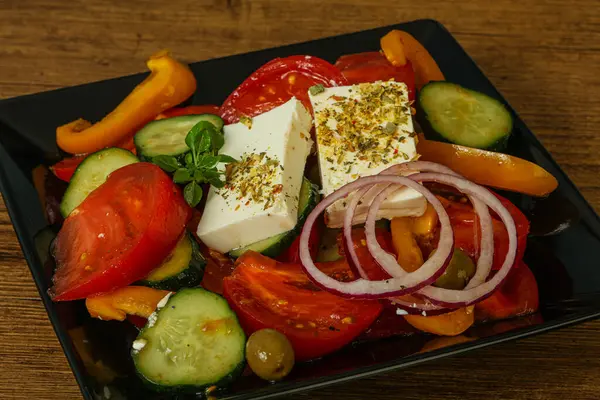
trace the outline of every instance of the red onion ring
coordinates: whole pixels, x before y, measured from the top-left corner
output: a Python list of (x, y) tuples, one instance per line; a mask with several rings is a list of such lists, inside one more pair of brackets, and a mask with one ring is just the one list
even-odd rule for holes
[[(479, 218), (479, 225), (481, 233), (480, 249), (476, 267), (476, 272), (469, 282), (466, 288), (471, 288), (479, 285), (487, 279), (492, 268), (494, 251), (493, 240), (493, 229), (491, 217), (488, 207), (481, 201), (474, 196), (468, 195), (467, 197), (472, 204)], [(398, 164), (390, 167), (383, 171), (382, 174), (392, 174), (401, 173), (407, 171), (435, 172), (463, 178), (463, 177), (444, 165), (425, 161), (414, 161), (408, 163)], [(400, 268), (397, 275), (390, 273), (393, 276), (402, 276), (405, 272)], [(419, 181), (415, 174), (409, 178)], [(379, 246), (377, 242), (371, 240), (373, 246)], [(369, 238), (367, 235), (367, 243), (369, 243)]]
[[(493, 235), (491, 218), (486, 204), (478, 199), (484, 199), (486, 203), (493, 199), (504, 211), (514, 228), (514, 222), (511, 215), (488, 190), (461, 177), (436, 173), (421, 173), (408, 177), (416, 181), (433, 181), (455, 187), (462, 192), (468, 195), (482, 212), (480, 216), (480, 222), (482, 233), (482, 246), (489, 246), (492, 250), (481, 251), (483, 262), (478, 261), (478, 266), (484, 263), (478, 275), (476, 271), (477, 279), (474, 284), (462, 290), (451, 290), (434, 287), (425, 287), (417, 292), (430, 299), (432, 303), (445, 307), (467, 306), (490, 295), (497, 286), (488, 285), (483, 286), (491, 269), (493, 257)], [(373, 201), (369, 210), (365, 226), (367, 246), (375, 259), (392, 277), (401, 278), (406, 273), (399, 264), (391, 262), (389, 256), (381, 247), (375, 238), (375, 222), (377, 213), (381, 205), (391, 190), (387, 189), (379, 194)], [(507, 261), (511, 256), (509, 224), (506, 231), (509, 231), (509, 250), (507, 254)], [(507, 271), (510, 271), (516, 255), (516, 247)], [(473, 300), (463, 293), (469, 293), (477, 297)], [(460, 300), (455, 300), (457, 293), (461, 293)], [(515, 229), (514, 244), (516, 245), (516, 227)], [(499, 277), (498, 286), (502, 281)], [(497, 208), (491, 207), (498, 213)]]
[[(494, 250), (493, 243), (493, 228), (490, 214), (487, 206), (475, 197), (469, 195), (468, 197), (479, 217), (479, 222), (481, 233), (480, 256), (477, 261), (476, 272), (465, 289), (475, 287), (485, 282), (492, 268)], [(380, 204), (390, 195), (394, 188), (387, 189), (383, 187), (371, 204), (367, 220), (372, 219), (365, 226), (367, 245), (371, 253), (384, 254), (383, 250), (376, 239), (375, 228), (376, 215)], [(391, 166), (380, 174), (393, 174), (419, 170), (431, 171), (459, 177), (461, 176), (443, 165), (430, 162), (418, 161)], [(443, 307), (428, 303), (405, 302), (400, 299), (389, 299), (409, 312), (434, 311), (444, 310), (449, 306)], [(391, 261), (391, 255), (384, 256), (388, 262), (375, 258), (376, 262), (392, 277), (402, 277), (406, 275), (406, 271), (396, 262)], [(353, 209), (349, 209), (346, 215), (344, 229), (346, 243), (352, 243), (351, 232), (351, 224)], [(354, 261), (357, 270), (363, 270), (357, 257)], [(408, 178), (419, 181), (418, 175), (413, 175)], [(361, 189), (362, 195), (369, 189)], [(354, 203), (359, 202), (353, 199)], [(375, 206), (376, 200), (379, 203)]]
[[(401, 299), (391, 299), (395, 304), (424, 311), (442, 311), (446, 308), (456, 308), (473, 304), (489, 296), (505, 279), (513, 266), (516, 255), (517, 242), (516, 229), (512, 216), (496, 197), (488, 190), (463, 178), (445, 166), (433, 163), (417, 161), (394, 166), (378, 175), (361, 178), (345, 186), (323, 199), (307, 218), (300, 237), (300, 256), (303, 267), (308, 276), (320, 287), (344, 297), (355, 298), (380, 298), (414, 293), (425, 297), (431, 301), (411, 305)], [(383, 250), (376, 240), (375, 231), (375, 222), (378, 210), (387, 196), (402, 186), (409, 187), (421, 193), (432, 205), (439, 215), (441, 227), (438, 250), (419, 270), (409, 273), (403, 270), (392, 255)], [(445, 269), (453, 248), (453, 236), (447, 213), (437, 198), (427, 189), (416, 182), (430, 181), (452, 186), (469, 197), (478, 216), (482, 236), (476, 273), (464, 290), (451, 290), (429, 286)], [(356, 191), (344, 219), (344, 232), (348, 251), (361, 278), (352, 282), (339, 282), (318, 270), (311, 258), (308, 249), (308, 240), (312, 227), (318, 217), (328, 206)], [(352, 220), (355, 209), (361, 198), (374, 186), (379, 186), (378, 192), (369, 207), (366, 224), (367, 247), (375, 259), (392, 278), (379, 281), (368, 281), (356, 255), (351, 238)], [(509, 238), (509, 246), (503, 265), (493, 278), (485, 282), (490, 272), (493, 258), (493, 234), (491, 218), (488, 207), (496, 212), (506, 227)], [(419, 170), (436, 171), (432, 173), (418, 173), (408, 178), (388, 175), (394, 173)]]
[(439, 288), (431, 286), (422, 289), (418, 292), (429, 299), (435, 304), (442, 306), (467, 306), (478, 302), (488, 297), (500, 286), (511, 270), (516, 257), (517, 247), (517, 235), (516, 228), (513, 217), (510, 213), (494, 195), (487, 189), (462, 178), (445, 175), (428, 173), (423, 173), (410, 177), (416, 180), (423, 181), (432, 181), (448, 185), (453, 186), (465, 194), (476, 197), (484, 203), (496, 213), (504, 224), (507, 230), (509, 241), (509, 245), (505, 259), (501, 267), (492, 279), (476, 286), (459, 290), (454, 290)]
[[(411, 293), (435, 281), (444, 271), (453, 249), (453, 237), (449, 217), (439, 200), (426, 188), (411, 179), (395, 176), (376, 175), (361, 178), (344, 186), (321, 201), (309, 215), (306, 220), (300, 236), (300, 257), (304, 270), (314, 283), (328, 291), (347, 298), (381, 298)], [(312, 227), (322, 212), (330, 205), (358, 189), (383, 183), (407, 186), (421, 193), (432, 205), (438, 213), (441, 226), (440, 233), (440, 239), (436, 253), (418, 270), (407, 274), (402, 278), (394, 278), (378, 281), (370, 281), (362, 278), (349, 282), (340, 282), (330, 277), (319, 270), (314, 263), (308, 249), (308, 241)]]

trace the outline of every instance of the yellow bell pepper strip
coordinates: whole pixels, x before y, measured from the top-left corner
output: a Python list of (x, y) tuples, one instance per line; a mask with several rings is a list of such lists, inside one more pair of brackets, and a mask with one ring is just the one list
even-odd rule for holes
[(402, 41), (398, 34), (400, 32), (396, 30), (393, 30), (387, 34), (380, 39), (380, 45), (383, 52), (387, 59), (392, 65), (397, 66), (403, 66), (407, 64), (406, 52)]
[(391, 226), (392, 242), (396, 251), (398, 263), (408, 272), (412, 272), (416, 270), (423, 264), (424, 260), (422, 252), (416, 240), (417, 237), (425, 238), (431, 235), (438, 222), (438, 216), (436, 212), (430, 204), (428, 204), (425, 213), (418, 217), (401, 217), (392, 219)]
[(414, 327), (422, 331), (442, 336), (456, 336), (466, 331), (474, 322), (474, 306), (469, 306), (464, 308), (460, 308), (454, 311), (444, 314), (432, 316), (412, 315), (405, 315), (404, 317), (407, 322)]
[(557, 188), (558, 183), (555, 177), (541, 167), (526, 160), (516, 157), (500, 153), (471, 148), (463, 146), (427, 140), (420, 134), (416, 150), (421, 156), (421, 160), (436, 162), (445, 165), (466, 178), (479, 184), (505, 190), (522, 193), (534, 196), (546, 196)]
[(437, 226), (439, 219), (438, 214), (430, 203), (428, 203), (424, 214), (418, 217), (412, 217), (412, 231), (414, 235), (424, 237), (431, 235)]
[(417, 243), (412, 230), (413, 221), (411, 217), (401, 217), (397, 218), (393, 218), (390, 227), (391, 227), (392, 241), (397, 254), (397, 259), (402, 268), (408, 272), (416, 271), (424, 262), (422, 253)]
[(153, 119), (159, 114), (189, 98), (196, 91), (196, 80), (190, 69), (185, 65), (170, 57), (167, 51), (160, 51), (149, 58), (146, 65), (152, 73), (142, 82), (110, 113), (100, 121), (94, 125), (83, 119), (79, 119), (57, 128), (56, 135), (57, 145), (67, 153), (78, 154), (95, 152), (103, 148), (117, 145), (126, 141), (134, 135), (138, 129)]
[(88, 311), (93, 318), (98, 318), (102, 320), (117, 320), (121, 321), (125, 320), (127, 314), (148, 318), (155, 310), (159, 302), (170, 292), (142, 286), (128, 286), (116, 290), (112, 292), (95, 295), (86, 299), (86, 306)]
[(407, 59), (411, 62), (415, 73), (415, 84), (418, 90), (429, 81), (442, 81), (446, 79), (437, 64), (426, 49), (413, 36), (406, 32), (398, 30), (393, 30), (380, 39), (380, 44), (386, 58), (394, 65), (405, 65)]

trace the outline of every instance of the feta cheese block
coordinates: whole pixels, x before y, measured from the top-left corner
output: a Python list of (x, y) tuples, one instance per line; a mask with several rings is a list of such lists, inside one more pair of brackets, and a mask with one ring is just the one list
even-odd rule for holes
[[(366, 83), (349, 86), (326, 88), (309, 93), (314, 112), (319, 163), (324, 195), (329, 195), (344, 185), (364, 176), (374, 175), (393, 165), (418, 159), (406, 84), (392, 81), (380, 82)], [(425, 211), (426, 203), (424, 197), (413, 189), (401, 188), (386, 199), (378, 213), (378, 218), (389, 219), (402, 216), (420, 216)], [(343, 226), (344, 213), (351, 194), (348, 198), (340, 200), (329, 207), (326, 211), (326, 222), (329, 227), (335, 228)], [(371, 189), (363, 198), (354, 215), (353, 224), (365, 223), (368, 208), (374, 197), (375, 189)]]
[(205, 208), (197, 229), (197, 235), (207, 246), (224, 253), (229, 251), (293, 229), (297, 222), (299, 195), (307, 157), (313, 144), (310, 134), (313, 118), (299, 100), (293, 98), (286, 103), (270, 111), (239, 123), (228, 125), (223, 128), (225, 143), (220, 152), (234, 157), (238, 162), (227, 165), (226, 171), (226, 186), (220, 189), (211, 186), (208, 194)]

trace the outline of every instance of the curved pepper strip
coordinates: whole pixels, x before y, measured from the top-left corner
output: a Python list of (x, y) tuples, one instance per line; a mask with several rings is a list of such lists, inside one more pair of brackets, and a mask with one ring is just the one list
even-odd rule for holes
[(456, 172), (462, 175), (467, 179), (479, 184), (505, 190), (522, 193), (534, 196), (543, 196), (547, 195), (556, 189), (558, 185), (556, 178), (540, 166), (526, 160), (505, 154), (423, 139), (423, 135), (419, 135), (417, 147), (417, 151), (421, 156), (421, 160), (434, 162), (449, 166)]
[(393, 30), (380, 39), (381, 47), (386, 57), (392, 64), (397, 66), (406, 64), (406, 60), (411, 61), (415, 74), (415, 84), (418, 90), (429, 81), (442, 81), (446, 79), (435, 61), (422, 44), (416, 40), (413, 36), (406, 32), (398, 30)]
[(460, 308), (445, 314), (432, 316), (412, 315), (405, 315), (404, 317), (407, 322), (414, 327), (422, 331), (442, 336), (454, 336), (459, 335), (472, 326), (475, 320), (474, 315), (474, 306), (469, 306), (464, 308)]
[(108, 293), (104, 293), (92, 296), (86, 299), (86, 306), (88, 311), (93, 318), (98, 318), (102, 320), (116, 320), (123, 321), (129, 315), (135, 315), (140, 317), (147, 318), (154, 312), (159, 302), (170, 292), (142, 286), (127, 286)]
[(146, 65), (152, 73), (142, 82), (110, 113), (99, 122), (93, 125), (84, 119), (79, 119), (57, 128), (56, 135), (57, 145), (67, 153), (78, 154), (94, 152), (106, 147), (114, 146), (127, 141), (144, 125), (155, 118), (160, 113), (180, 103), (190, 97), (196, 91), (196, 80), (190, 69), (185, 65), (170, 57), (167, 51), (160, 51), (149, 58)]

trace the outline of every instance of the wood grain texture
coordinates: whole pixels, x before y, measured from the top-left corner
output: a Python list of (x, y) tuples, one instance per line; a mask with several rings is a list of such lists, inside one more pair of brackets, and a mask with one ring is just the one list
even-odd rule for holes
[[(434, 18), (445, 24), (561, 164), (596, 210), (600, 210), (600, 137), (597, 133), (600, 117), (600, 4), (597, 0), (559, 1), (504, 0), (459, 2), (446, 0), (419, 2), (376, 0), (307, 0), (303, 1), (229, 0), (114, 1), (108, 0), (0, 0), (0, 99), (144, 71), (144, 59), (158, 48), (170, 48), (180, 59), (190, 62), (323, 37), (421, 18)], [(398, 399), (596, 399), (600, 397), (600, 322), (592, 322), (548, 334), (487, 349), (393, 373), (299, 395), (293, 398)], [(76, 400), (82, 397), (45, 313), (22, 254), (3, 203), (0, 204), (0, 399)]]

